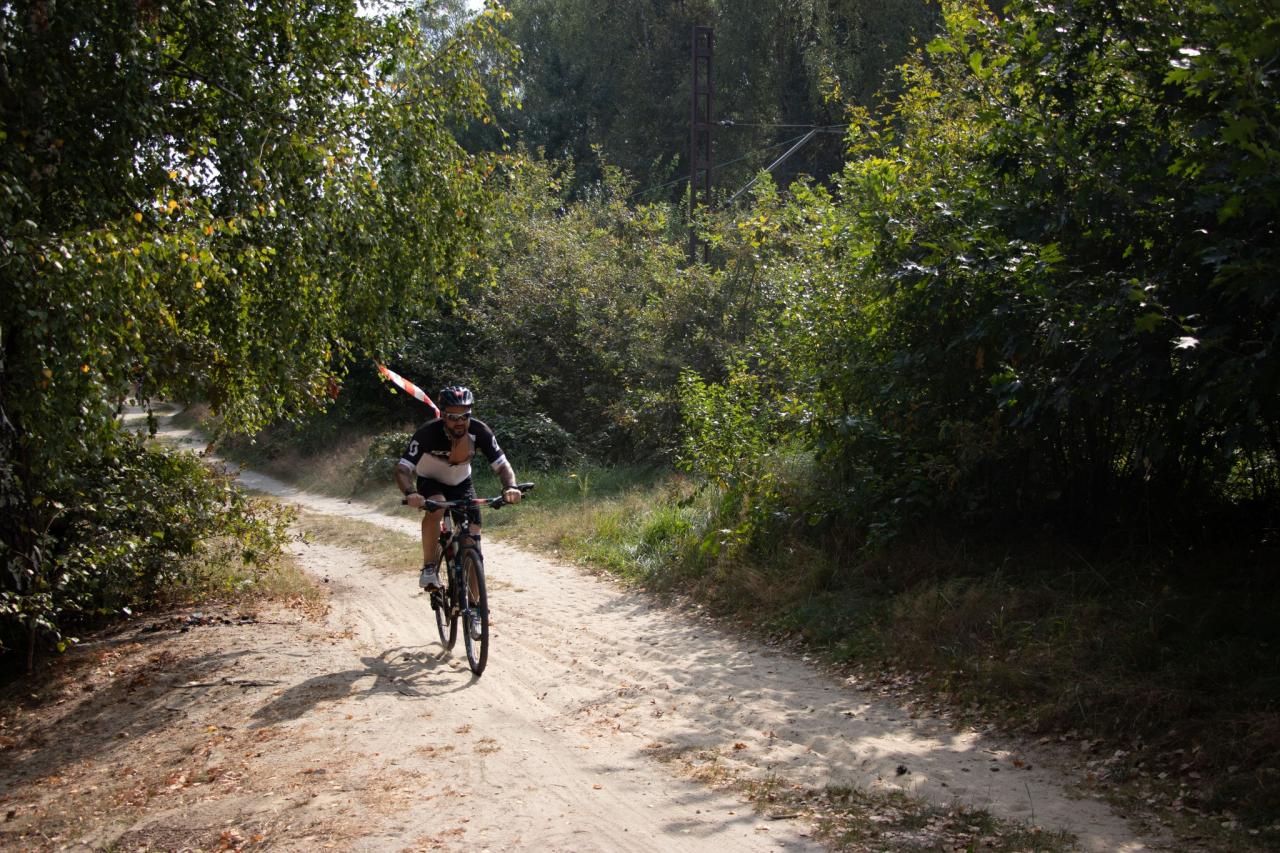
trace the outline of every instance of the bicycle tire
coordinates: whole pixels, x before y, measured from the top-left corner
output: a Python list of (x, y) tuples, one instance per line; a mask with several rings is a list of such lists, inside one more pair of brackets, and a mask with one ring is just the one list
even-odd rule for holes
[[(441, 644), (446, 651), (452, 649), (456, 643), (458, 621), (456, 609), (452, 605), (451, 589), (447, 586), (436, 592), (432, 593), (432, 600), (436, 624)], [(447, 561), (442, 561), (440, 566), (441, 582), (447, 585), (450, 572)]]
[(461, 591), (466, 598), (460, 597), (463, 603), (462, 614), (464, 643), (470, 668), (477, 677), (481, 675), (487, 663), (489, 639), (489, 624), (486, 589), (482, 557), (476, 548), (468, 548), (461, 551), (459, 576), (462, 580)]

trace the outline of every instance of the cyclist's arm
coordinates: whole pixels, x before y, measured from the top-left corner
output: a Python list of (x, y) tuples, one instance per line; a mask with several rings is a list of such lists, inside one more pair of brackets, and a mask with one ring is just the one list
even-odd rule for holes
[(507, 460), (503, 458), (499, 465), (494, 468), (495, 472), (498, 476), (505, 490), (515, 489), (518, 482), (513, 468)]
[(397, 464), (394, 473), (394, 478), (395, 484), (400, 491), (406, 495), (413, 493), (416, 489), (415, 485), (416, 481), (416, 473), (414, 468), (402, 459)]
[(523, 493), (517, 488), (517, 480), (514, 470), (508, 461), (503, 457), (499, 464), (494, 466), (494, 470), (498, 475), (504, 487), (503, 497), (507, 503), (512, 504), (519, 503)]
[(477, 447), (490, 462), (490, 467), (498, 476), (503, 485), (505, 490), (514, 490), (518, 481), (512, 467), (505, 454), (498, 445), (494, 431), (483, 422), (473, 419), (472, 424), (472, 434), (475, 438)]
[(394, 480), (397, 487), (406, 497), (406, 503), (415, 508), (423, 507), (425, 498), (416, 493), (416, 484), (417, 478), (416, 463), (424, 452), (426, 437), (424, 433), (424, 429), (420, 429), (411, 439), (402, 458), (398, 461), (394, 471)]
[(422, 508), (426, 503), (427, 497), (416, 492), (416, 470), (402, 459), (397, 465), (394, 474), (395, 484), (405, 496), (404, 503), (413, 508)]

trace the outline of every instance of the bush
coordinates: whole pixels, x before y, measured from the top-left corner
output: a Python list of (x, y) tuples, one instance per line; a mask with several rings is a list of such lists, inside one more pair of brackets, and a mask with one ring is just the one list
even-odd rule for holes
[(213, 471), (193, 454), (144, 445), (141, 438), (122, 431), (100, 454), (76, 460), (79, 476), (69, 491), (56, 494), (35, 509), (47, 511), (48, 523), (25, 550), (0, 543), (0, 556), (7, 567), (0, 589), (0, 647), (7, 651), (24, 645), (64, 647), (75, 640), (66, 632), (96, 620), (156, 601), (168, 585), (189, 579), (192, 558), (201, 554), (205, 542), (227, 536), (237, 541), (242, 560), (251, 565), (264, 564), (277, 554), (285, 537), (285, 515), (243, 495), (224, 472)]
[(408, 443), (409, 435), (403, 431), (381, 433), (373, 438), (365, 455), (359, 466), (357, 489), (375, 486), (392, 484), (395, 468)]
[(495, 430), (503, 449), (518, 472), (527, 468), (544, 472), (554, 467), (565, 467), (574, 465), (582, 458), (583, 452), (576, 444), (572, 435), (544, 414), (535, 412), (524, 414), (496, 414), (486, 422)]

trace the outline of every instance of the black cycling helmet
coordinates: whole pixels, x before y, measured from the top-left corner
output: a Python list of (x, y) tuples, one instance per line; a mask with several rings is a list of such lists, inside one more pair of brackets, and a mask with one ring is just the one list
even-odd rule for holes
[(441, 389), (438, 396), (438, 402), (441, 407), (453, 406), (470, 407), (474, 405), (474, 397), (472, 393), (467, 387), (455, 385)]

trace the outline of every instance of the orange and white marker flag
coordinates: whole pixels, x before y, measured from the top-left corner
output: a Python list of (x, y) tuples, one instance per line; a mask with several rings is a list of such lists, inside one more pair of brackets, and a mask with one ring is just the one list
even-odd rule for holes
[(440, 410), (424, 391), (414, 384), (381, 364), (377, 364), (379, 372), (390, 381), (406, 393), (421, 401), (431, 408), (436, 418), (440, 417)]

